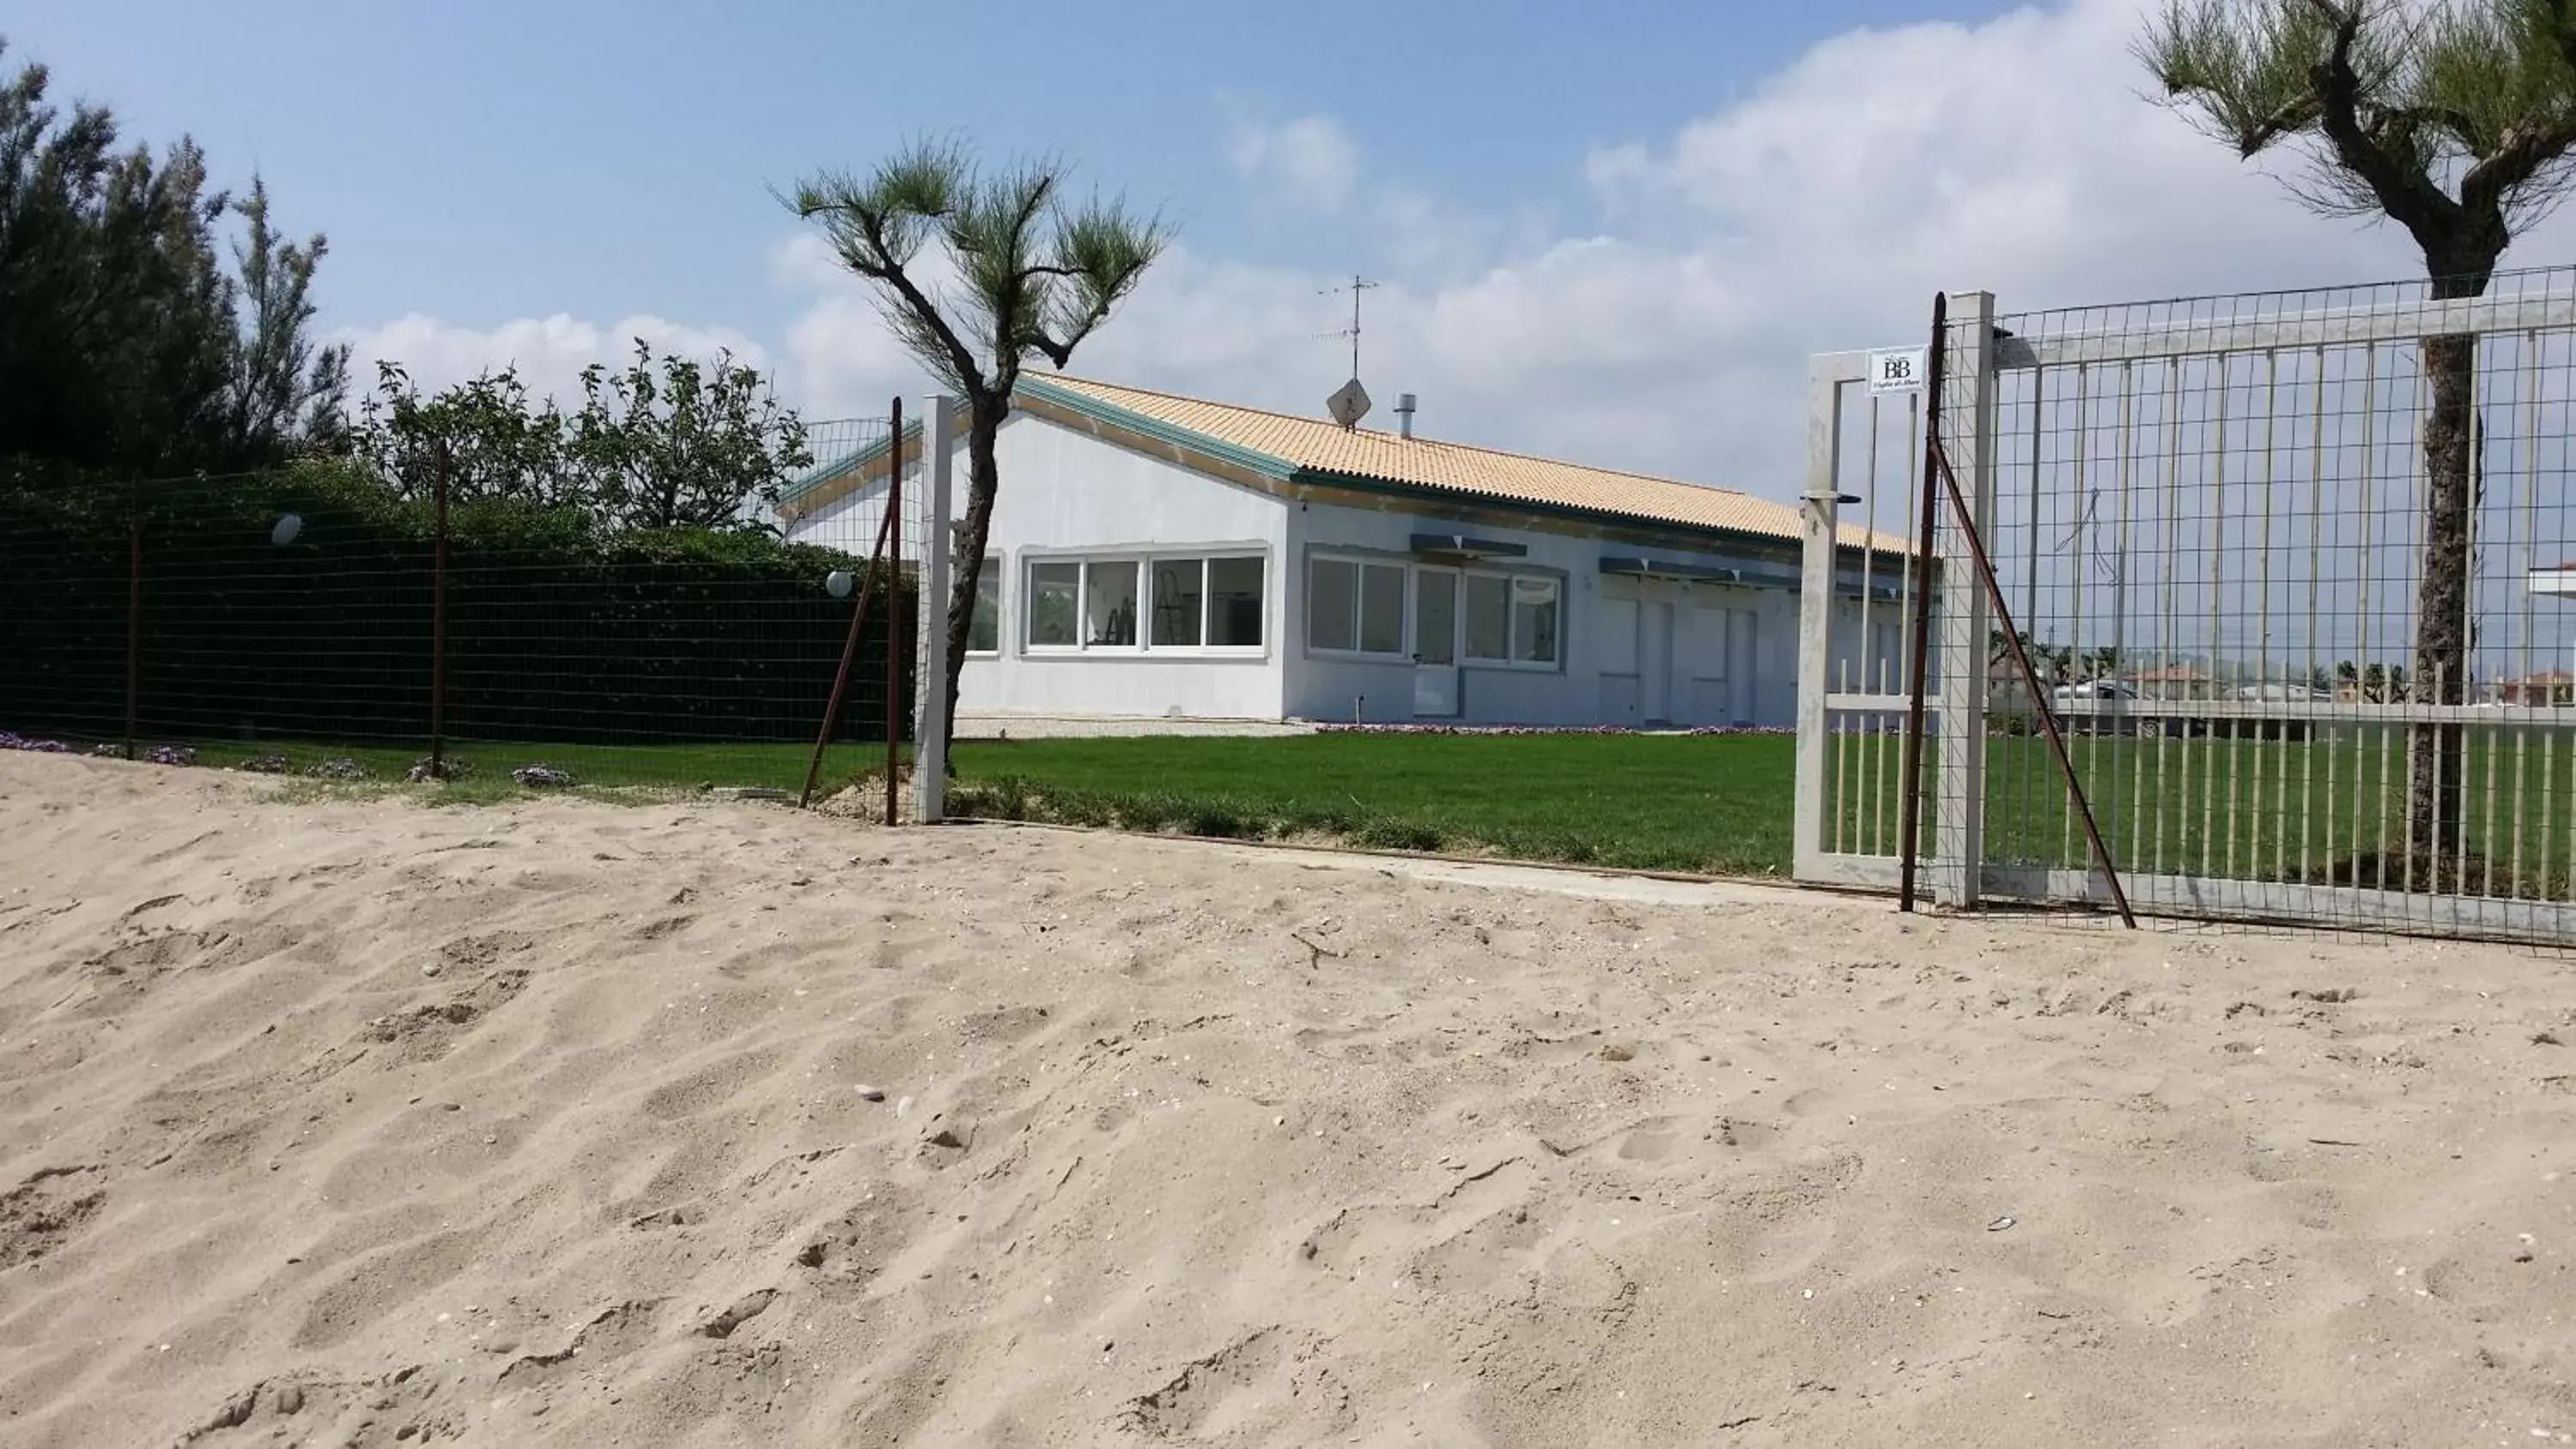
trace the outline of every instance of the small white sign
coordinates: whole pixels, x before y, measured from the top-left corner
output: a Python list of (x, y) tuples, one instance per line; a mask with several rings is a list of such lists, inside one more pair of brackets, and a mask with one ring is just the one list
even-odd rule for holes
[(1872, 394), (1908, 393), (1923, 390), (1928, 368), (1928, 347), (1874, 351), (1869, 356), (1869, 386)]

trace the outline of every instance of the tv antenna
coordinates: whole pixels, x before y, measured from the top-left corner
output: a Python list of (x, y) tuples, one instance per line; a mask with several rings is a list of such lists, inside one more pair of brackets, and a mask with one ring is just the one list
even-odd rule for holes
[(1346, 329), (1318, 335), (1324, 338), (1346, 338), (1350, 341), (1352, 358), (1351, 377), (1356, 382), (1359, 374), (1359, 340), (1361, 333), (1361, 294), (1366, 290), (1376, 289), (1381, 283), (1365, 279), (1355, 272), (1347, 285), (1322, 290), (1319, 295), (1338, 295), (1347, 291), (1351, 298), (1351, 321)]

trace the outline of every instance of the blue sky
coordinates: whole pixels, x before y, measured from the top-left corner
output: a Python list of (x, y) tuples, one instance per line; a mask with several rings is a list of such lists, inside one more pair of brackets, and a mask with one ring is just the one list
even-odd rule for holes
[(1338, 324), (1324, 286), (1356, 267), (1387, 283), (1371, 297), (1369, 383), (1423, 392), (1425, 432), (1786, 495), (1794, 490), (1806, 354), (1910, 338), (1935, 287), (1992, 286), (2008, 308), (2405, 274), (2415, 265), (2401, 238), (2304, 216), (2273, 185), (2142, 100), (2127, 47), (2141, 0), (2061, 0), (2020, 8), (1945, 0), (1577, 7), (1517, 3), (1005, 6), (450, 4), (423, 6), (20, 0), (5, 23), (12, 59), (48, 62), (62, 94), (110, 102), (139, 137), (198, 136), (227, 183), (264, 172), (286, 225), (332, 237), (319, 287), (326, 327), (437, 382), (512, 361), (550, 387), (636, 331), (685, 350), (728, 346), (773, 370), (786, 394), (819, 416), (879, 410), (886, 391), (922, 389), (855, 291), (766, 192), (818, 166), (862, 167), (911, 132), (956, 129), (993, 155), (1049, 149), (1181, 224), (1182, 245), (1074, 370), (1229, 399), (1311, 411), (1348, 365), (1318, 334)]
[[(1664, 134), (1831, 33), (1857, 25), (2002, 7), (1858, 0), (1802, 5), (1640, 5), (1584, 20), (1563, 4), (1005, 5), (458, 3), (418, 7), (38, 0), (7, 23), (13, 51), (51, 64), (66, 92), (107, 100), (144, 136), (197, 135), (228, 177), (259, 168), (296, 224), (326, 229), (336, 249), (323, 294), (330, 322), (355, 326), (412, 310), (482, 325), (533, 313), (721, 318), (756, 331), (783, 326), (793, 303), (770, 286), (761, 259), (790, 224), (764, 189), (821, 166), (860, 166), (912, 131), (956, 128), (994, 152), (1062, 151), (1100, 183), (1169, 208), (1198, 248), (1325, 269), (1379, 264), (1366, 241), (1257, 211), (1228, 169), (1224, 133), (1238, 113), (1336, 115), (1387, 166), (1464, 205), (1582, 207), (1572, 188), (1587, 148)], [(1002, 38), (993, 83), (971, 81), (977, 36)]]

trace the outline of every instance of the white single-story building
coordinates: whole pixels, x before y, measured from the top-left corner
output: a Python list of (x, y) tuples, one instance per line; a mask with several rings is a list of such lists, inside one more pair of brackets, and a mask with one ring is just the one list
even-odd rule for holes
[[(1416, 437), (1310, 419), (1063, 376), (1024, 377), (998, 439), (1000, 484), (959, 710), (977, 715), (1658, 727), (1788, 726), (1794, 721), (1801, 527), (1797, 507), (1734, 492)], [(1866, 558), (1859, 530), (1845, 529), (1836, 623), (1835, 665), (1855, 686), (1896, 658), (1902, 541), (1881, 534)], [(815, 467), (781, 499), (780, 522), (790, 537), (866, 552), (884, 503), (883, 443)], [(966, 488), (963, 456), (956, 461), (956, 508), (962, 513)]]

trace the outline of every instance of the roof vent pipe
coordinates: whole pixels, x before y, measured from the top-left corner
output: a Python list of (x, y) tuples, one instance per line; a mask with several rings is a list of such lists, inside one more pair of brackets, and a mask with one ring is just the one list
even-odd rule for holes
[(1414, 435), (1413, 427), (1414, 417), (1417, 410), (1417, 398), (1413, 392), (1401, 393), (1395, 410), (1399, 421), (1399, 437), (1410, 440)]

